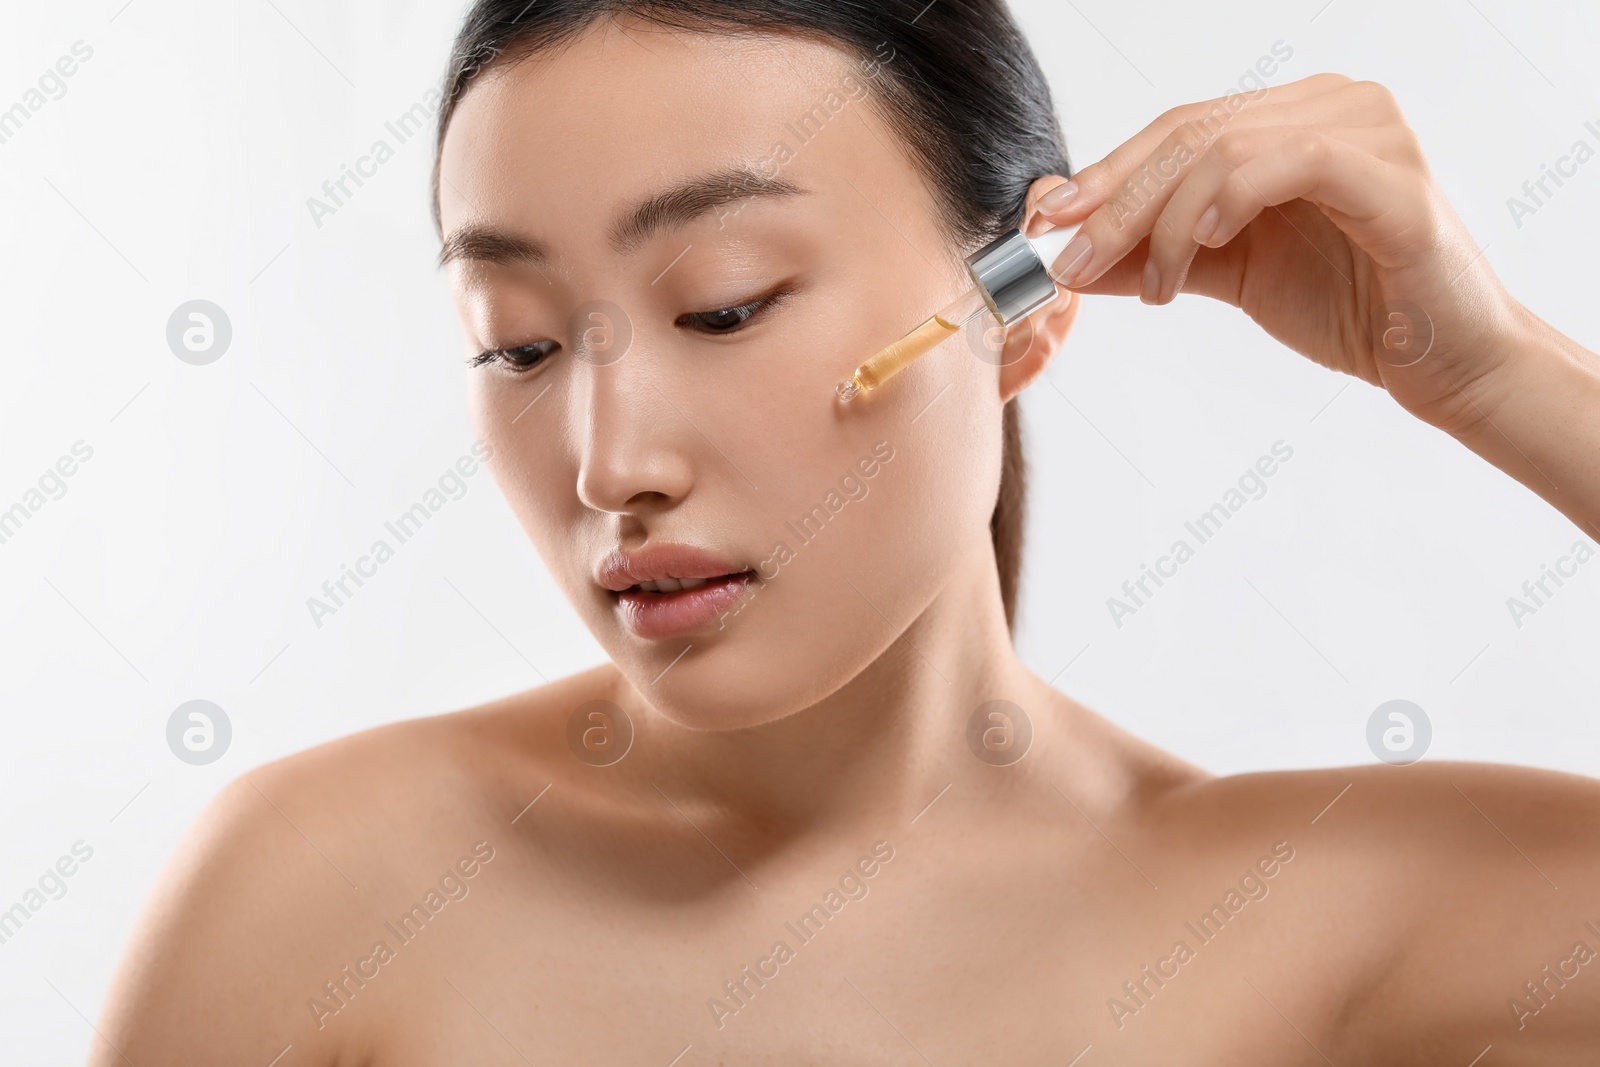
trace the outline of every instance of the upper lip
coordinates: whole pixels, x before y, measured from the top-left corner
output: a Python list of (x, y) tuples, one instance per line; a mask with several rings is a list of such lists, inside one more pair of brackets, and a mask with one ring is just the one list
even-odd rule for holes
[(603, 587), (614, 592), (624, 591), (639, 583), (666, 578), (677, 579), (706, 579), (741, 573), (748, 569), (707, 550), (684, 544), (662, 543), (646, 546), (631, 552), (618, 548), (611, 550), (600, 563), (597, 572), (597, 581)]

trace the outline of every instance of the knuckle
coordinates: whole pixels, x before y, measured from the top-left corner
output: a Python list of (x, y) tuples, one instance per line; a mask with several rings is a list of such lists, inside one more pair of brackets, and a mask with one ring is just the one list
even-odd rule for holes
[(1152, 162), (1166, 170), (1184, 166), (1199, 154), (1204, 145), (1204, 137), (1191, 121), (1186, 121), (1167, 134)]
[(1191, 101), (1171, 107), (1164, 111), (1152, 125), (1154, 129), (1162, 130), (1169, 134), (1185, 128), (1192, 128), (1195, 118), (1206, 112), (1212, 105), (1214, 101)]
[(1147, 144), (1165, 136), (1177, 122), (1171, 117), (1176, 109), (1168, 109), (1149, 121), (1139, 134), (1118, 148), (1119, 152), (1141, 142)]
[(1154, 128), (1168, 129), (1178, 126), (1186, 119), (1189, 105), (1185, 104), (1171, 107), (1161, 113), (1153, 124)]
[(1235, 170), (1245, 162), (1251, 155), (1250, 139), (1239, 130), (1223, 132), (1216, 140), (1212, 150), (1217, 159), (1229, 170)]
[(1261, 205), (1261, 197), (1240, 175), (1232, 174), (1219, 186), (1215, 200), (1224, 221), (1247, 210), (1253, 205), (1257, 207)]
[(1290, 148), (1294, 155), (1309, 165), (1316, 166), (1327, 162), (1331, 152), (1330, 142), (1323, 134), (1314, 130), (1300, 130), (1295, 133)]
[[(1219, 98), (1199, 107), (1189, 120), (1189, 127), (1196, 131), (1204, 143), (1214, 139), (1234, 121), (1236, 113), (1227, 100)], [(1243, 108), (1258, 106), (1259, 101), (1244, 96)]]
[(1358, 100), (1381, 113), (1392, 117), (1399, 115), (1400, 111), (1397, 99), (1389, 88), (1381, 83), (1369, 79), (1351, 83), (1346, 87)]
[(1414, 131), (1401, 123), (1382, 132), (1379, 150), (1375, 154), (1387, 161), (1400, 164), (1412, 170), (1423, 168), (1426, 164), (1425, 156), (1420, 140)]
[(1413, 168), (1424, 168), (1426, 164), (1426, 156), (1419, 137), (1409, 126), (1401, 126), (1399, 140), (1401, 160)]
[(1363, 93), (1376, 100), (1391, 102), (1395, 101), (1392, 92), (1383, 84), (1375, 80), (1365, 79), (1351, 84)]

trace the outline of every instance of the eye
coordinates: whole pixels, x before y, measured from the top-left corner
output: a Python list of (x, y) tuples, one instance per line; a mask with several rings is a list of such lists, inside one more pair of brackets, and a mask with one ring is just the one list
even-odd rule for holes
[(735, 332), (758, 314), (779, 304), (790, 294), (790, 290), (781, 290), (741, 306), (712, 311), (687, 314), (679, 317), (676, 324), (700, 329), (707, 333), (720, 334)]
[(475, 367), (498, 363), (502, 364), (514, 373), (525, 373), (544, 361), (558, 344), (552, 341), (540, 341), (532, 344), (483, 352), (469, 359), (469, 365)]

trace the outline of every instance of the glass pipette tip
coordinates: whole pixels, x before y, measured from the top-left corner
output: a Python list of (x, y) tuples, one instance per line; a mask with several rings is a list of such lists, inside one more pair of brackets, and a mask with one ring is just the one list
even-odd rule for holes
[(1058, 285), (1065, 280), (1056, 273), (1055, 263), (1079, 227), (1058, 227), (1033, 238), (1026, 237), (1017, 229), (1007, 233), (967, 260), (977, 283), (962, 296), (857, 367), (850, 377), (835, 386), (839, 401), (847, 404), (863, 393), (871, 392), (986, 311), (1006, 326), (1050, 303), (1059, 293)]
[(981, 288), (975, 284), (966, 293), (857, 367), (852, 375), (838, 384), (836, 391), (841, 402), (848, 403), (863, 392), (869, 392), (877, 388), (895, 374), (959, 331), (970, 322), (990, 310)]

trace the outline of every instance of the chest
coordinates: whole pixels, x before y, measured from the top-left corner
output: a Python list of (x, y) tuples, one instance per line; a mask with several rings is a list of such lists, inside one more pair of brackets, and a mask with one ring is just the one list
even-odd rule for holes
[[(371, 1006), (352, 1027), (377, 1064), (401, 1066), (442, 1062), (850, 1064), (1077, 1063), (1322, 1063), (1321, 1057), (1297, 1031), (1295, 1013), (1322, 1014), (1335, 989), (1319, 992), (1294, 963), (1284, 921), (1265, 900), (1217, 914), (1198, 896), (1158, 892), (1138, 877), (1100, 876), (1032, 861), (1022, 870), (923, 856), (905, 848), (869, 876), (851, 865), (752, 882), (734, 873), (716, 891), (682, 894), (665, 878), (654, 896), (611, 892), (577, 882), (480, 893), (396, 950), (369, 984)], [(1280, 973), (1294, 991), (1279, 995)]]

